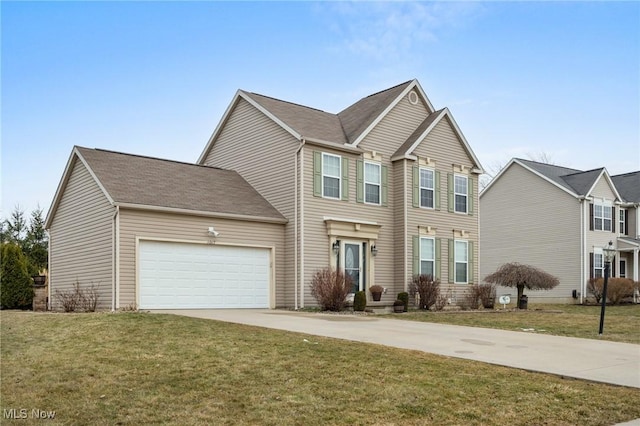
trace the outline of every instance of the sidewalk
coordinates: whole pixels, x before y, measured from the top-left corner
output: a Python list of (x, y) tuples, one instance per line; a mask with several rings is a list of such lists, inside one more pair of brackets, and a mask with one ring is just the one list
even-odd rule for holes
[(473, 360), (532, 371), (554, 374), (559, 376), (632, 387), (640, 388), (640, 345), (500, 330), (397, 320), (370, 316), (336, 315), (273, 310), (165, 310), (152, 312), (173, 314), (231, 322), (316, 335), (422, 351), (447, 356)]

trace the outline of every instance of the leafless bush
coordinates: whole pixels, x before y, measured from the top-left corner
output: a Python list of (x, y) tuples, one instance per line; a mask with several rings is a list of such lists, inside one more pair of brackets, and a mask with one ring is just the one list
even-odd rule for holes
[(345, 275), (342, 271), (329, 268), (324, 268), (314, 273), (311, 284), (311, 294), (319, 303), (323, 310), (336, 311), (341, 311), (344, 307), (347, 295), (350, 293), (352, 284), (351, 276)]
[(496, 294), (496, 290), (494, 285), (488, 284), (482, 284), (478, 285), (474, 285), (474, 290), (477, 294), (480, 302), (485, 309), (493, 309), (495, 304)]
[[(626, 297), (632, 297), (635, 288), (635, 284), (631, 279), (625, 278), (609, 278), (607, 285), (607, 298), (610, 303), (614, 305), (621, 303)], [(595, 298), (597, 303), (601, 303), (604, 284), (604, 278), (591, 278), (587, 284), (587, 291)]]
[(413, 275), (409, 287), (410, 293), (414, 298), (416, 294), (419, 296), (418, 305), (418, 309), (427, 310), (436, 303), (440, 294), (440, 279), (434, 279), (432, 275), (428, 274)]
[(99, 295), (97, 286), (92, 282), (90, 287), (85, 290), (81, 289), (79, 281), (77, 279), (72, 290), (64, 291), (56, 290), (55, 295), (59, 302), (65, 312), (82, 312), (95, 312), (98, 304)]
[(477, 285), (471, 285), (467, 290), (464, 295), (460, 300), (458, 304), (463, 310), (474, 310), (478, 309), (480, 304), (480, 300), (479, 293), (477, 289)]
[(587, 290), (588, 294), (592, 295), (595, 299), (598, 304), (600, 303), (602, 298), (603, 284), (603, 278), (590, 278), (587, 283)]
[(446, 293), (444, 294), (439, 294), (435, 301), (434, 308), (436, 311), (440, 311), (444, 309), (452, 295), (451, 289), (448, 289)]

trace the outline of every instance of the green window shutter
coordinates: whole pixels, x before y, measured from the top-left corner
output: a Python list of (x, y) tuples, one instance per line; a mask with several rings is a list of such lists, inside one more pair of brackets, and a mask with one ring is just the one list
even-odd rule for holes
[(413, 236), (413, 243), (412, 256), (413, 262), (412, 271), (413, 275), (418, 275), (420, 272), (420, 237), (418, 236)]
[(435, 171), (434, 176), (435, 174), (434, 180), (435, 180), (434, 184), (435, 188), (434, 192), (435, 202), (435, 206), (434, 206), (436, 210), (440, 210), (440, 173), (439, 171)]
[(384, 207), (388, 205), (388, 167), (386, 166), (381, 166), (381, 203)]
[(474, 212), (474, 180), (471, 176), (468, 179), (468, 214), (473, 216)]
[(455, 199), (454, 194), (454, 177), (453, 173), (448, 173), (447, 177), (448, 179), (447, 189), (448, 199), (448, 211), (450, 212), (454, 212), (454, 203)]
[(341, 190), (342, 194), (342, 200), (348, 201), (349, 195), (349, 159), (342, 157), (342, 186)]
[(416, 166), (412, 166), (412, 189), (413, 207), (420, 207), (420, 194), (419, 185), (420, 181), (419, 172), (419, 168)]
[(356, 200), (359, 204), (364, 202), (364, 162), (361, 160), (357, 160), (356, 163)]
[(322, 197), (322, 156), (321, 152), (314, 151), (313, 154), (313, 195), (317, 197)]
[(453, 239), (449, 239), (448, 242), (448, 254), (449, 262), (448, 275), (448, 279), (449, 283), (454, 283), (455, 281), (455, 255), (454, 251), (455, 243)]
[(469, 240), (468, 245), (468, 280), (469, 284), (474, 283), (474, 242)]
[(436, 238), (435, 241), (435, 278), (440, 280), (441, 276), (441, 238)]

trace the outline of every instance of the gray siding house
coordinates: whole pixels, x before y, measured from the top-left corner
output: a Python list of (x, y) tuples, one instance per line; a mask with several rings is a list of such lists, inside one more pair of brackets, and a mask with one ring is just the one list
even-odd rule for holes
[[(104, 303), (114, 309), (131, 305), (145, 309), (211, 307), (303, 307), (317, 304), (308, 287), (315, 271), (328, 266), (342, 269), (353, 278), (354, 290), (366, 290), (376, 283), (388, 289), (382, 303), (394, 301), (398, 292), (406, 290), (412, 274), (429, 272), (439, 278), (454, 298), (465, 293), (471, 283), (479, 283), (478, 176), (484, 171), (448, 108), (435, 110), (416, 79), (365, 97), (336, 114), (240, 90), (236, 93), (195, 165), (75, 147), (46, 222), (51, 235), (50, 290), (69, 289), (76, 278), (84, 284), (98, 279), (104, 286)], [(82, 232), (75, 224), (85, 224)]]
[(611, 269), (612, 276), (625, 277), (638, 281), (640, 236), (637, 226), (640, 200), (640, 171), (611, 177), (604, 168), (585, 171), (520, 159), (512, 159), (480, 194), (481, 264), (480, 272), (483, 277), (494, 271), (503, 263), (516, 262), (534, 265), (558, 277), (561, 284), (553, 290), (528, 293), (530, 300), (554, 303), (582, 303), (587, 296), (586, 285), (589, 278), (603, 275), (604, 266), (602, 249), (610, 240), (618, 250)]

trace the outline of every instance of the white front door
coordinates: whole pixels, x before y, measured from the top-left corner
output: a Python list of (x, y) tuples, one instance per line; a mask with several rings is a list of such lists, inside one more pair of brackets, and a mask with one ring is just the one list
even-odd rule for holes
[(362, 243), (356, 242), (344, 241), (341, 253), (341, 263), (343, 266), (345, 274), (352, 278), (352, 293), (363, 290), (362, 257)]

